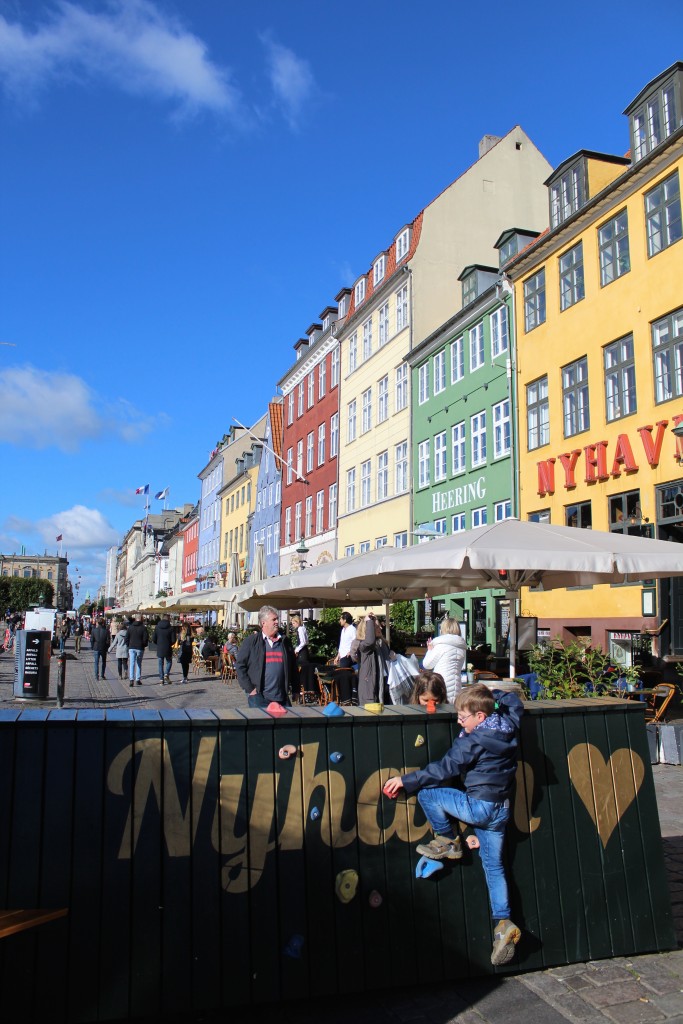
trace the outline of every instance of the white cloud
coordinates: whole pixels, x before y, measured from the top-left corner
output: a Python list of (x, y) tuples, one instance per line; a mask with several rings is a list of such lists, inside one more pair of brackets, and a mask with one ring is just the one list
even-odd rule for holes
[(124, 398), (110, 402), (103, 399), (81, 378), (69, 373), (44, 371), (28, 365), (0, 371), (0, 435), (6, 443), (40, 449), (55, 447), (67, 452), (75, 452), (85, 439), (92, 439), (109, 432), (121, 437), (124, 441), (132, 442), (149, 432), (155, 424), (166, 421), (166, 417), (151, 418), (143, 415)]
[(69, 552), (69, 558), (79, 552), (103, 551), (119, 542), (119, 534), (99, 510), (76, 504), (72, 508), (57, 512), (34, 522), (16, 517), (9, 517), (3, 525), (3, 530), (16, 533), (37, 535), (40, 539), (40, 547), (53, 551), (57, 545), (56, 537), (62, 534), (62, 547)]
[(179, 21), (147, 0), (111, 0), (106, 12), (90, 12), (67, 0), (57, 0), (51, 13), (32, 30), (0, 15), (0, 79), (15, 98), (24, 100), (56, 79), (104, 80), (129, 93), (147, 95), (175, 103), (181, 112), (209, 110), (237, 118), (241, 116), (242, 99), (228, 69), (221, 68), (211, 61), (203, 41), (185, 29)]
[(260, 37), (266, 51), (268, 73), (276, 101), (280, 105), (291, 128), (297, 129), (305, 105), (314, 95), (316, 91), (315, 81), (308, 62), (304, 59), (299, 57), (290, 49), (278, 43), (267, 34)]

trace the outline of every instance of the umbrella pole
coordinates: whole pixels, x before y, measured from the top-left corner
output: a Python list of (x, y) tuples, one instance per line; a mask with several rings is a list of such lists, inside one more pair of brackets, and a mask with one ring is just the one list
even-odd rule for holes
[(517, 638), (517, 629), (516, 625), (518, 592), (509, 592), (509, 599), (510, 603), (509, 610), (510, 617), (509, 632), (509, 674), (511, 679), (516, 678), (516, 660)]

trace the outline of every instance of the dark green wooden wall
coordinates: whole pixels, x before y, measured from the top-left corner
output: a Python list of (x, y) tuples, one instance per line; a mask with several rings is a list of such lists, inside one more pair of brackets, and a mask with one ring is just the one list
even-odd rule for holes
[[(427, 829), (416, 799), (391, 801), (380, 794), (387, 775), (423, 765), (445, 753), (459, 727), (452, 711), (396, 707), (377, 717), (352, 708), (341, 718), (325, 718), (317, 708), (299, 708), (276, 721), (263, 712), (0, 711), (0, 907), (9, 908), (69, 907), (68, 917), (0, 942), (0, 1019), (74, 1022), (157, 1016), (249, 1003), (383, 988), (492, 973), (489, 905), (479, 856), (468, 852), (427, 881), (415, 879), (416, 845)], [(516, 959), (502, 971), (535, 969), (570, 962), (675, 948), (643, 711), (635, 702), (596, 700), (530, 703), (523, 724), (513, 821), (508, 828), (507, 848), (513, 915), (524, 931)], [(355, 872), (358, 890), (347, 903), (339, 899), (335, 886)], [(298, 755), (281, 759), (279, 749), (294, 744)]]

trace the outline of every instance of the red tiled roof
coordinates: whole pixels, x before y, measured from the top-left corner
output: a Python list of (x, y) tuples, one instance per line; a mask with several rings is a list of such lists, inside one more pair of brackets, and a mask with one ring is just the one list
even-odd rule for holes
[[(417, 216), (412, 223), (411, 240), (409, 251), (398, 265), (396, 261), (396, 247), (393, 243), (386, 252), (386, 262), (385, 275), (379, 283), (382, 287), (396, 272), (398, 267), (408, 263), (413, 256), (419, 243), (423, 219), (423, 210)], [(366, 294), (362, 306), (366, 305), (374, 293), (375, 288), (372, 267), (365, 276), (366, 282)], [(355, 288), (351, 291), (350, 306), (345, 320), (350, 318), (356, 313), (355, 296)]]
[(271, 436), (272, 446), (274, 451), (278, 457), (278, 464), (281, 468), (282, 464), (283, 420), (283, 406), (282, 402), (269, 402), (269, 411), (271, 426)]

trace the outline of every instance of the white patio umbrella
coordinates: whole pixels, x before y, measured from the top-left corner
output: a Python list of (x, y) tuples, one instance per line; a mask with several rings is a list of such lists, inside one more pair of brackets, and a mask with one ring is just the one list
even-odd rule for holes
[[(239, 555), (236, 551), (231, 554), (227, 583), (227, 588), (233, 590), (238, 590), (242, 585)], [(231, 624), (235, 618), (234, 609), (237, 603), (232, 597), (226, 606), (226, 621), (229, 614)], [(230, 609), (228, 614), (228, 606)]]
[[(620, 533), (589, 530), (509, 519), (501, 522), (404, 549), (381, 548), (376, 577), (387, 588), (395, 581), (420, 583), (432, 596), (481, 588), (505, 590), (511, 599), (517, 599), (521, 587), (535, 587), (546, 590), (577, 586), (632, 582), (683, 575), (683, 545)], [(509, 645), (511, 676), (515, 671), (516, 641), (516, 616), (511, 608)], [(334, 573), (336, 586), (354, 585), (351, 566), (347, 564)]]
[[(629, 582), (683, 575), (683, 545), (641, 537), (508, 519), (501, 522), (403, 549), (384, 547), (363, 555), (330, 563), (325, 568), (330, 572), (325, 582), (313, 577), (314, 570), (294, 574), (286, 587), (287, 576), (270, 580), (271, 592), (261, 595), (270, 603), (288, 598), (290, 607), (300, 603), (340, 604), (355, 597), (359, 603), (381, 602), (457, 593), (483, 588), (505, 590), (511, 599), (517, 598), (521, 587), (557, 588)], [(516, 652), (516, 620), (513, 612), (510, 617), (510, 670), (513, 675)]]

